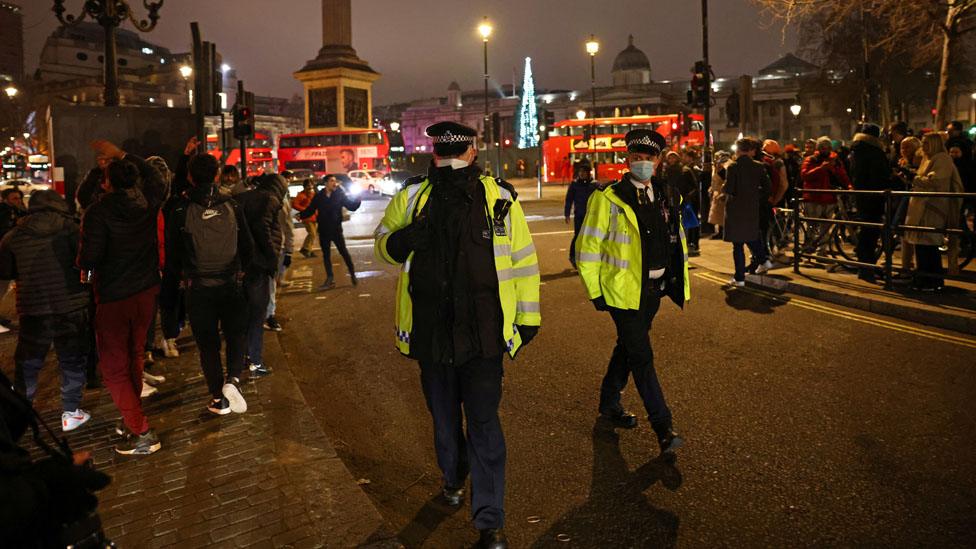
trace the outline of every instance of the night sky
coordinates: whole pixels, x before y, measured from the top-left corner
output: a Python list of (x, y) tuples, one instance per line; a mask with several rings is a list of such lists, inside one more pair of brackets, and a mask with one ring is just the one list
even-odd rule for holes
[[(457, 80), (466, 91), (482, 87), (482, 49), (476, 26), (486, 14), (496, 27), (489, 46), (489, 69), (495, 82), (511, 84), (515, 68), (520, 83), (525, 56), (532, 56), (537, 88), (588, 88), (589, 65), (583, 44), (592, 32), (602, 43), (597, 59), (597, 85), (608, 85), (613, 57), (627, 45), (627, 34), (635, 35), (635, 44), (650, 57), (653, 80), (687, 79), (692, 63), (701, 56), (700, 3), (690, 0), (400, 0), (354, 0), (353, 5), (353, 44), (359, 55), (384, 76), (374, 86), (374, 103), (380, 104), (445, 94), (450, 80)], [(259, 94), (288, 97), (302, 89), (290, 74), (316, 55), (321, 43), (321, 3), (316, 0), (165, 0), (158, 27), (144, 38), (177, 52), (190, 50), (189, 21), (199, 21), (204, 39), (213, 41), (249, 89)], [(756, 8), (746, 0), (712, 0), (710, 4), (712, 65), (718, 77), (751, 74), (795, 47), (792, 37), (784, 45), (779, 27), (763, 28)], [(33, 71), (45, 39), (58, 26), (49, 0), (18, 0), (24, 9), (27, 69)], [(139, 0), (129, 0), (140, 17), (146, 12)], [(82, 0), (67, 0), (70, 11), (79, 12)]]

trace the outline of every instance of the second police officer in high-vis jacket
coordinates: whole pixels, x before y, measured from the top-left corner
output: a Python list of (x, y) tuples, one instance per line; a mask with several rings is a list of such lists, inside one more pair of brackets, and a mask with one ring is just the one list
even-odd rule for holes
[(625, 411), (621, 404), (621, 393), (631, 375), (641, 398), (662, 454), (671, 454), (684, 442), (673, 429), (671, 414), (656, 374), (649, 331), (662, 297), (668, 297), (681, 308), (690, 297), (686, 242), (680, 218), (680, 195), (676, 189), (670, 189), (655, 174), (666, 142), (660, 134), (651, 130), (635, 129), (626, 134), (628, 172), (616, 183), (594, 193), (588, 203), (587, 212), (577, 243), (577, 266), (587, 293), (597, 310), (609, 312), (617, 331), (616, 344), (601, 387), (599, 409), (601, 416), (619, 427), (632, 428), (637, 426), (637, 417)]
[[(438, 464), (443, 474), (443, 496), (450, 504), (461, 505), (464, 484), (470, 469), (473, 522), (481, 532), (479, 546), (496, 549), (508, 546), (503, 533), (506, 449), (498, 413), (502, 390), (503, 354), (513, 357), (536, 335), (541, 321), (539, 297), (540, 280), (537, 257), (522, 208), (511, 185), (483, 174), (476, 162), (475, 129), (452, 122), (440, 122), (426, 129), (433, 142), (434, 160), (426, 176), (413, 177), (391, 201), (375, 234), (375, 255), (390, 264), (402, 264), (397, 286), (396, 317), (396, 344), (401, 353), (419, 361), (422, 387), (433, 422)], [(467, 420), (467, 439), (464, 434), (462, 417)]]

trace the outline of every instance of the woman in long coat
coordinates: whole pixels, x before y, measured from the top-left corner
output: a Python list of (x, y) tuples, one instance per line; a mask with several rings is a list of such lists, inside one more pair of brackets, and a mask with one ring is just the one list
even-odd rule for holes
[(725, 224), (725, 210), (726, 198), (723, 192), (723, 187), (725, 183), (726, 171), (729, 158), (728, 154), (723, 151), (716, 154), (716, 159), (711, 179), (711, 184), (709, 189), (710, 201), (711, 206), (709, 210), (708, 223), (715, 225), (715, 234), (711, 239), (719, 239), (723, 238), (723, 228)]
[[(946, 149), (941, 135), (933, 132), (925, 135), (922, 140), (923, 161), (913, 182), (913, 191), (922, 192), (964, 192), (960, 175)], [(918, 267), (918, 271), (914, 277), (913, 288), (923, 291), (940, 291), (944, 284), (942, 259), (939, 247), (943, 245), (945, 235), (938, 233), (911, 231), (906, 231), (905, 240), (914, 245)], [(936, 197), (912, 197), (908, 206), (906, 225), (941, 229), (950, 228), (957, 228), (960, 219), (961, 199)], [(927, 277), (919, 273), (928, 273)]]

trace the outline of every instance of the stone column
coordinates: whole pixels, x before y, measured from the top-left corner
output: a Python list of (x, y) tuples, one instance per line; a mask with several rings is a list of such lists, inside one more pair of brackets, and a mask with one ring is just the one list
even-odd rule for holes
[(322, 0), (322, 10), (323, 46), (351, 46), (352, 40), (351, 7), (351, 0)]

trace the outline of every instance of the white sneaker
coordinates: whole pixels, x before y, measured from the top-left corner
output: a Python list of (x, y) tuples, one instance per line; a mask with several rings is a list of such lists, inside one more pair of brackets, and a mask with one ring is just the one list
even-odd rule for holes
[(162, 339), (162, 348), (164, 352), (164, 356), (168, 358), (175, 358), (180, 356), (179, 350), (175, 338), (169, 339)]
[(144, 382), (141, 393), (141, 398), (146, 398), (155, 394), (158, 392), (158, 389), (155, 387)]
[(224, 384), (222, 388), (222, 393), (229, 403), (231, 411), (239, 414), (247, 412), (247, 404), (235, 382), (231, 381)]
[(76, 429), (87, 422), (91, 417), (87, 411), (80, 408), (74, 411), (65, 411), (62, 415), (62, 428), (63, 432), (68, 432)]
[(755, 274), (760, 275), (765, 273), (769, 271), (774, 267), (770, 260), (767, 259), (764, 263), (758, 266), (755, 271)]
[(729, 285), (733, 287), (740, 288), (745, 287), (745, 281), (738, 281), (733, 278), (729, 280)]
[(163, 376), (154, 375), (144, 369), (143, 374), (143, 380), (144, 384), (148, 384), (153, 386), (165, 383), (166, 378)]

